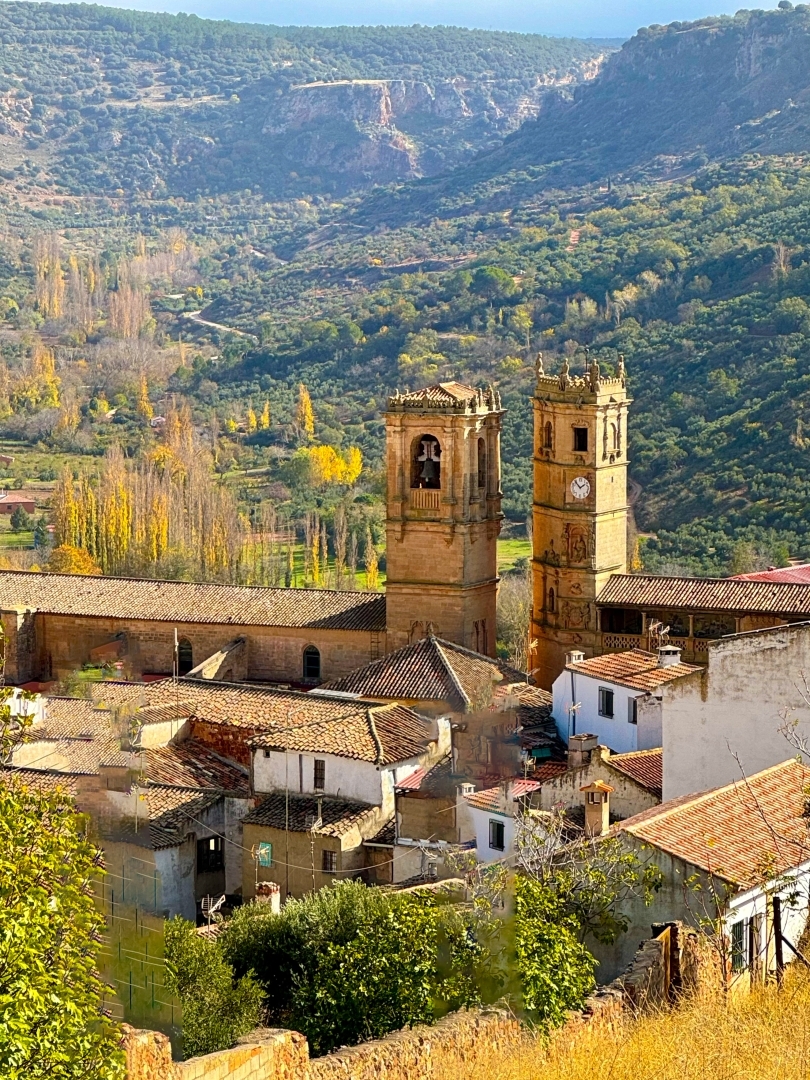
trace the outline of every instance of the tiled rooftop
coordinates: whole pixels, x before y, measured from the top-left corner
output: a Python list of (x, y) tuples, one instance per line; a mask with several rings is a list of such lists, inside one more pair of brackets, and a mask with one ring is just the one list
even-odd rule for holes
[[(323, 689), (359, 694), (368, 697), (387, 700), (424, 701), (441, 701), (457, 711), (470, 711), (487, 707), (497, 686), (517, 683), (525, 687), (525, 675), (505, 664), (446, 641), (430, 636), (356, 670), (348, 675), (324, 685)], [(526, 687), (526, 691), (535, 693), (527, 697), (527, 706), (541, 703), (538, 695), (544, 695), (550, 704), (551, 696), (535, 687)]]
[(182, 843), (188, 833), (194, 831), (197, 819), (221, 798), (221, 793), (159, 786), (149, 786), (145, 791), (151, 847), (158, 849), (175, 846)]
[(474, 388), (458, 382), (446, 382), (429, 386), (415, 391), (394, 395), (388, 400), (389, 408), (406, 407), (415, 408), (455, 408), (464, 407), (475, 408), (478, 403), (478, 391)]
[(731, 784), (706, 792), (669, 801), (617, 824), (612, 831), (617, 834), (627, 833), (717, 877), (743, 888), (760, 883), (766, 873), (776, 876), (810, 860), (810, 842), (805, 811), (810, 770), (794, 758)]
[(622, 606), (671, 609), (688, 608), (705, 612), (722, 612), (742, 614), (770, 614), (795, 617), (810, 616), (810, 583), (766, 580), (683, 578), (612, 574), (597, 598), (598, 606)]
[(681, 663), (663, 667), (658, 666), (658, 658), (656, 654), (639, 649), (633, 649), (624, 652), (605, 654), (566, 665), (566, 670), (573, 671), (593, 678), (615, 683), (638, 690), (651, 692), (661, 685), (686, 675), (703, 670), (699, 666)]
[(45, 792), (58, 790), (74, 796), (76, 792), (75, 779), (70, 775), (58, 771), (18, 768), (0, 768), (0, 782), (11, 785), (18, 784), (34, 791)]
[(175, 744), (146, 750), (143, 754), (145, 775), (151, 783), (169, 787), (218, 790), (242, 798), (250, 797), (248, 771), (223, 759), (199, 742), (190, 739)]
[(660, 799), (662, 792), (662, 778), (663, 750), (659, 748), (611, 755), (608, 759), (609, 765), (618, 770), (649, 790), (655, 796)]
[(810, 584), (810, 563), (779, 568), (771, 568), (767, 570), (738, 575), (734, 575), (734, 580), (769, 582), (785, 582), (799, 584)]
[(373, 705), (367, 702), (342, 701), (343, 709), (339, 717), (331, 720), (303, 721), (299, 726), (271, 729), (251, 739), (250, 744), (257, 747), (329, 754), (384, 765), (388, 765), (418, 757), (426, 750), (431, 739), (432, 726), (430, 721), (408, 708), (398, 705)]
[[(504, 785), (498, 785), (463, 796), (471, 807), (490, 812), (504, 813), (502, 807), (504, 792)], [(542, 784), (536, 780), (515, 779), (512, 783), (512, 798), (513, 802), (539, 789)]]
[(458, 786), (463, 780), (452, 772), (452, 755), (449, 754), (430, 768), (420, 768), (397, 784), (397, 791), (402, 793), (419, 792), (425, 795), (442, 798), (454, 797)]
[[(288, 803), (284, 793), (275, 793), (267, 796), (242, 819), (243, 825), (263, 825), (283, 831), (288, 827), (291, 832), (314, 832), (318, 835), (339, 837), (353, 828), (373, 819), (379, 812), (379, 808), (358, 802), (326, 797), (318, 798), (297, 794), (290, 794)], [(320, 811), (321, 825), (312, 829)]]
[(207, 623), (223, 625), (324, 628), (345, 630), (380, 631), (385, 630), (385, 596), (381, 593), (256, 587), (201, 583), (9, 571), (0, 571), (0, 608), (29, 608), (53, 614), (186, 623)]

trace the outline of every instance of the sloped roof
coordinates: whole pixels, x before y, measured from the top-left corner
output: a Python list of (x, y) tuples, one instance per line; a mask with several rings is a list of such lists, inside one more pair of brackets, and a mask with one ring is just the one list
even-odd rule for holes
[(202, 814), (219, 800), (223, 796), (218, 792), (207, 792), (196, 789), (187, 789), (150, 785), (143, 793), (150, 834), (150, 846), (157, 849), (175, 846), (183, 842), (187, 834), (194, 831), (194, 827)]
[[(504, 796), (504, 785), (502, 784), (484, 790), (473, 792), (464, 796), (469, 805), (473, 808), (512, 816), (508, 811), (504, 811), (502, 807)], [(515, 779), (511, 784), (511, 793), (513, 802), (540, 788), (542, 783), (537, 780)]]
[(623, 773), (648, 790), (660, 800), (662, 792), (662, 780), (663, 752), (661, 748), (610, 755), (606, 762), (612, 767)]
[(455, 407), (475, 402), (477, 395), (476, 389), (465, 384), (456, 381), (436, 384), (393, 397), (389, 401), (389, 407), (403, 406), (408, 407)]
[(432, 722), (407, 708), (396, 704), (374, 706), (367, 702), (347, 702), (355, 708), (346, 710), (340, 718), (279, 728), (262, 733), (249, 740), (251, 746), (282, 750), (327, 754), (384, 765), (388, 765), (418, 757), (426, 750), (431, 740)]
[(745, 574), (734, 575), (733, 580), (776, 582), (786, 582), (800, 584), (810, 584), (810, 563), (798, 565), (776, 568)]
[(430, 768), (420, 768), (396, 785), (396, 790), (403, 793), (414, 792), (419, 792), (425, 795), (442, 798), (454, 797), (457, 785), (462, 779), (454, 774), (452, 768), (452, 755), (448, 754)]
[(286, 589), (202, 583), (11, 571), (0, 571), (0, 608), (32, 608), (52, 614), (185, 623), (376, 631), (385, 630), (385, 597), (383, 593), (298, 589)]
[(348, 674), (323, 685), (320, 689), (359, 694), (368, 697), (389, 700), (432, 700), (443, 701), (456, 710), (463, 711), (484, 707), (490, 703), (495, 684), (516, 682), (525, 685), (525, 675), (504, 663), (433, 636), (428, 636)]
[(686, 675), (701, 671), (701, 667), (684, 663), (675, 664), (664, 667), (658, 666), (658, 658), (656, 654), (639, 649), (632, 649), (624, 652), (604, 654), (566, 665), (565, 669), (594, 678), (618, 684), (642, 691), (652, 692), (659, 686)]
[[(318, 798), (299, 794), (290, 794), (288, 803), (285, 793), (273, 793), (263, 798), (261, 802), (241, 820), (244, 825), (263, 825), (282, 831), (288, 827), (291, 832), (313, 832), (317, 835), (338, 837), (367, 821), (371, 822), (379, 813), (378, 807), (354, 801), (325, 797)], [(313, 824), (317, 819), (320, 811), (321, 825), (313, 830)]]
[(798, 617), (810, 615), (810, 585), (783, 581), (742, 580), (738, 578), (711, 579), (663, 577), (613, 574), (596, 599), (599, 606), (625, 606), (653, 608), (689, 608), (702, 612), (753, 613)]
[(18, 784), (26, 788), (41, 792), (46, 792), (58, 790), (72, 796), (76, 795), (76, 783), (73, 775), (54, 770), (44, 770), (8, 767), (0, 768), (0, 782), (13, 785)]
[(721, 788), (669, 801), (616, 824), (611, 831), (615, 834), (627, 833), (687, 863), (741, 888), (748, 888), (761, 882), (766, 874), (780, 875), (810, 860), (810, 836), (805, 811), (810, 770), (794, 758)]
[(143, 754), (143, 771), (150, 782), (166, 787), (209, 789), (230, 793), (237, 797), (248, 798), (250, 794), (248, 770), (220, 757), (203, 744), (192, 739), (174, 744), (146, 750)]

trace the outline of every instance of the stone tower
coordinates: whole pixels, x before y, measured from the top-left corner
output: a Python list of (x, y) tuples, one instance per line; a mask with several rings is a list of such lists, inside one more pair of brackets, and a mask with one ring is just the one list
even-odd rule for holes
[(596, 362), (591, 363), (585, 375), (573, 376), (565, 359), (558, 375), (546, 374), (538, 356), (534, 409), (534, 470), (531, 651), (530, 662), (537, 684), (548, 689), (565, 664), (566, 653), (575, 648), (588, 656), (594, 655), (598, 630), (595, 599), (611, 574), (627, 572), (627, 411), (631, 401), (627, 395), (623, 357), (619, 361), (615, 378), (603, 378)]
[(496, 641), (497, 558), (496, 545), (501, 523), (500, 444), (502, 413), (499, 394), (491, 388), (482, 391), (452, 381), (390, 398), (386, 415), (387, 447), (387, 535), (386, 568), (387, 644), (389, 652), (431, 633), (474, 650), (494, 657)]

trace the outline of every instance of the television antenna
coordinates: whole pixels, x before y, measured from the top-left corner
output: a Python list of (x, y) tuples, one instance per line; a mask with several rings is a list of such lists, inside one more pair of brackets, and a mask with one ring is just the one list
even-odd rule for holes
[(226, 895), (224, 894), (217, 899), (209, 895), (202, 898), (201, 903), (201, 909), (203, 914), (207, 919), (208, 926), (210, 929), (212, 918), (222, 907), (226, 900)]

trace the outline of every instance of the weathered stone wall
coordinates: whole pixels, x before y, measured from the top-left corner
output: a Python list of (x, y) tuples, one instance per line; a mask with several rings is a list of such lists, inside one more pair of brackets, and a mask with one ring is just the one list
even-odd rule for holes
[(172, 1061), (170, 1043), (166, 1036), (156, 1032), (139, 1030), (124, 1025), (124, 1044), (128, 1080), (306, 1080), (309, 1058), (306, 1039), (297, 1032), (277, 1029), (259, 1029), (243, 1039), (232, 1049), (198, 1057), (177, 1063)]

